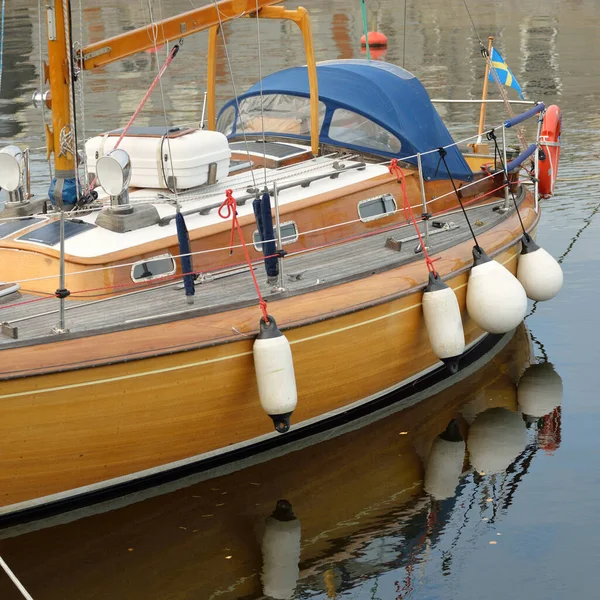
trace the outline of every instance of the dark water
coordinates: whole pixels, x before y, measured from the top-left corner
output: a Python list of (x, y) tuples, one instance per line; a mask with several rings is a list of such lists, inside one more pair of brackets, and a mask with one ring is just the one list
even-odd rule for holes
[[(205, 599), (262, 598), (262, 584), (280, 585), (280, 597), (382, 599), (484, 598), (595, 599), (600, 581), (600, 413), (597, 402), (600, 325), (597, 317), (599, 216), (600, 116), (596, 103), (600, 87), (600, 5), (597, 0), (481, 1), (468, 3), (481, 38), (496, 34), (498, 46), (529, 98), (560, 104), (563, 111), (563, 144), (557, 194), (545, 203), (537, 240), (554, 256), (563, 258), (565, 288), (554, 301), (532, 307), (526, 330), (522, 330), (490, 366), (451, 390), (374, 425), (274, 461), (114, 511), (0, 541), (0, 552), (35, 599)], [(408, 1), (405, 42), (403, 1), (382, 0), (373, 19), (391, 41), (385, 59), (405, 66), (419, 77), (433, 97), (476, 98), (480, 93), (483, 69), (477, 41), (462, 2)], [(4, 67), (0, 97), (0, 140), (42, 146), (40, 115), (28, 104), (32, 91), (39, 85), (38, 3), (7, 1)], [(85, 78), (85, 123), (87, 134), (124, 125), (156, 73), (156, 57), (143, 53)], [(204, 86), (205, 36), (187, 39), (165, 82), (165, 104), (171, 122), (194, 122), (200, 118)], [(304, 1), (311, 12), (318, 59), (360, 56), (361, 19), (358, 1)], [(84, 41), (95, 40), (148, 22), (148, 3), (88, 0), (83, 9)], [(259, 78), (255, 24), (244, 22), (227, 27), (227, 39), (238, 92)], [(303, 62), (301, 42), (291, 25), (261, 24), (263, 73)], [(470, 449), (460, 477), (440, 488), (431, 483), (433, 441), (453, 422), (446, 437), (464, 436)], [(529, 362), (551, 362), (562, 383), (562, 405), (556, 408), (557, 378), (550, 370), (542, 371), (536, 397), (546, 417), (503, 421), (507, 413), (523, 407), (516, 383)], [(471, 135), (477, 121), (477, 106), (449, 105), (438, 109), (456, 137)], [(280, 499), (289, 501), (297, 519), (284, 526), (267, 519)], [(42, 152), (34, 152), (33, 188), (42, 194), (48, 177)], [(140, 125), (163, 118), (163, 101), (157, 92), (140, 117)], [(192, 7), (190, 1), (153, 2), (153, 14), (166, 16)], [(220, 99), (231, 96), (231, 82), (224, 53), (219, 65)], [(0, 572), (0, 599), (11, 600), (22, 597)], [(481, 427), (487, 459), (480, 461), (473, 435)], [(505, 113), (498, 107), (491, 109), (488, 123), (501, 123)], [(74, 0), (75, 38), (79, 38), (79, 4)], [(487, 430), (482, 414), (495, 416)], [(296, 542), (300, 530), (301, 543), (298, 567)], [(297, 577), (295, 596), (288, 593)]]

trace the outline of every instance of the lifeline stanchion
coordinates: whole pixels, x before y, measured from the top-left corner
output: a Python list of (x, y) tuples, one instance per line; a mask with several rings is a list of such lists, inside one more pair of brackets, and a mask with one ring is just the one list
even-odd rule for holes
[(33, 600), (32, 596), (28, 592), (11, 570), (1, 556), (0, 558), (0, 565), (17, 588), (21, 593), (26, 600)]

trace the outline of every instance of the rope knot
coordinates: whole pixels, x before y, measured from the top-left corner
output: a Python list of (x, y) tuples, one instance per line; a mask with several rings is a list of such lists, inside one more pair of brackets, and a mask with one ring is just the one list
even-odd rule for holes
[(224, 219), (227, 219), (233, 216), (237, 215), (237, 203), (233, 195), (233, 190), (228, 188), (225, 192), (226, 198), (219, 208), (218, 211), (219, 216)]

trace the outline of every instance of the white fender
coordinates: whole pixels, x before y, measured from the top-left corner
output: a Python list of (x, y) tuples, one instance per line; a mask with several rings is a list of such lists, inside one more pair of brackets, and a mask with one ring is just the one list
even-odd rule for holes
[(288, 431), (290, 426), (290, 417), (297, 404), (297, 393), (293, 361), (290, 345), (287, 339), (278, 328), (274, 319), (269, 316), (268, 324), (261, 318), (260, 325), (260, 330), (253, 347), (254, 363), (261, 406), (273, 420), (276, 430), (281, 433)]
[[(455, 421), (452, 421), (447, 430), (434, 440), (427, 462), (425, 471), (424, 490), (437, 500), (443, 500), (454, 496), (463, 467), (466, 445), (459, 431)], [(447, 435), (453, 433), (457, 435)]]
[(473, 250), (474, 260), (474, 266), (471, 270), (469, 277), (466, 302), (469, 315), (480, 328), (490, 333), (505, 333), (517, 327), (524, 319), (527, 308), (527, 298), (524, 288), (520, 283), (504, 266), (488, 257), (484, 251), (476, 246)]
[(423, 315), (433, 353), (439, 358), (444, 361), (452, 372), (456, 372), (458, 368), (458, 359), (465, 350), (465, 341), (460, 310), (454, 291), (436, 275), (430, 272), (429, 281), (422, 298)]
[(537, 245), (529, 235), (524, 235), (522, 241), (523, 247), (519, 259), (517, 273), (517, 277), (523, 286), (529, 298), (536, 301), (545, 301), (554, 297), (562, 289), (563, 279), (563, 273), (560, 264), (545, 250)]
[(519, 406), (524, 415), (537, 419), (549, 414), (562, 403), (563, 389), (562, 379), (554, 369), (553, 364), (548, 363), (533, 364), (528, 367), (520, 378), (517, 390)]
[(517, 456), (525, 449), (527, 441), (526, 426), (520, 413), (503, 408), (492, 408), (478, 415), (469, 429), (467, 441), (470, 462), (475, 470), (491, 474), (500, 472), (506, 469)]
[(292, 599), (299, 575), (299, 564), (301, 545), (301, 523), (293, 514), (291, 505), (285, 500), (278, 500), (276, 509), (272, 515), (266, 519), (265, 528), (262, 543), (263, 566), (262, 575), (263, 592), (265, 596), (281, 600)]

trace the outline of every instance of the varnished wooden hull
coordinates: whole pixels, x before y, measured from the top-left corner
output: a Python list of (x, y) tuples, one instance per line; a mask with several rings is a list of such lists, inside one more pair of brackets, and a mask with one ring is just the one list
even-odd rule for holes
[[(257, 308), (243, 309), (128, 330), (3, 351), (0, 398), (0, 515), (117, 484), (190, 462), (203, 461), (278, 437), (259, 404), (252, 357), (252, 342), (259, 316)], [(292, 422), (297, 429), (369, 402), (435, 369), (440, 364), (431, 351), (421, 312), (421, 295), (426, 273), (423, 263), (411, 264), (318, 292), (270, 303), (270, 311), (284, 328), (292, 346), (299, 398)], [(484, 336), (464, 310), (471, 244), (466, 242), (444, 252), (437, 268), (455, 291), (461, 306), (467, 345)], [(519, 240), (516, 216), (511, 216), (502, 225), (483, 234), (480, 240), (488, 252), (515, 274)], [(530, 230), (538, 219), (530, 198), (523, 204), (522, 215)]]

